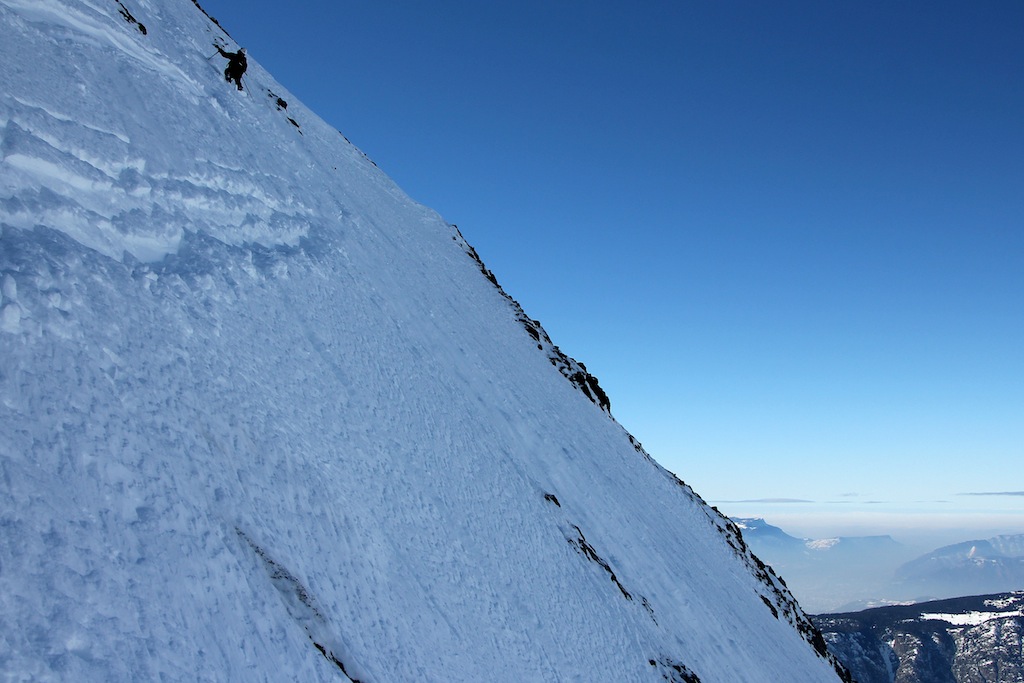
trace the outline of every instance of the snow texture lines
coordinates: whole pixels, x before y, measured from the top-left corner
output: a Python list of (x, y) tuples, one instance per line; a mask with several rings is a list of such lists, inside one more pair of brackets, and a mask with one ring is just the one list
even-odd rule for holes
[[(145, 34), (124, 32), (113, 27), (118, 25), (110, 22), (108, 13), (89, 3), (68, 3), (55, 0), (0, 0), (0, 3), (15, 11), (24, 19), (38, 26), (43, 30), (58, 35), (69, 35), (98, 47), (114, 49), (136, 62), (142, 67), (177, 83), (178, 87), (187, 89), (197, 96), (201, 91), (188, 76), (166, 56), (158, 53), (151, 47), (143, 47), (136, 38), (144, 39)], [(81, 11), (79, 7), (87, 7), (89, 11)]]
[(0, 668), (16, 680), (165, 681), (457, 681), (591, 680), (816, 683), (836, 680), (785, 587), (751, 556), (737, 531), (649, 457), (609, 414), (610, 403), (583, 365), (567, 357), (496, 284), (454, 227), (411, 199), (358, 151), (251, 60), (246, 76), (253, 96), (236, 92), (206, 60), (220, 31), (188, 0), (0, 0), (0, 103)]

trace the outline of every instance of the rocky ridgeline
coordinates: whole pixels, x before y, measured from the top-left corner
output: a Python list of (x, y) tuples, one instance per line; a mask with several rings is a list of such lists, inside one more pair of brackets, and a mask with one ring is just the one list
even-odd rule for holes
[(860, 683), (951, 683), (1024, 682), (1024, 658), (1022, 654), (1024, 627), (1024, 591), (877, 608), (854, 613), (815, 616), (815, 622), (824, 635), (829, 647)]

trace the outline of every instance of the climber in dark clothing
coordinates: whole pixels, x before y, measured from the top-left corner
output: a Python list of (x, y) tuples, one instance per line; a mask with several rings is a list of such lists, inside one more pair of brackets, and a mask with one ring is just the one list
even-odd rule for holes
[(246, 51), (244, 47), (240, 49), (237, 53), (228, 52), (224, 50), (219, 46), (215, 46), (220, 54), (229, 60), (224, 72), (225, 80), (229, 82), (234, 81), (239, 91), (243, 90), (241, 79), (247, 68)]

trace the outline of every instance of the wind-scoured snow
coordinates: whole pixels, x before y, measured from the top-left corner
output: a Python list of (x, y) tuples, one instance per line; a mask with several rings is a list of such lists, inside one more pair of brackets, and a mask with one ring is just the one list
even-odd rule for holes
[(735, 528), (653, 461), (595, 399), (566, 379), (540, 332), (486, 276), (453, 226), (409, 198), (342, 135), (308, 111), (250, 57), (244, 94), (225, 82), (214, 42), (233, 49), (231, 39), (190, 0), (0, 0), (0, 419), (0, 669), (7, 680), (71, 681), (200, 680), (265, 681), (829, 681), (838, 678), (818, 636), (779, 580), (750, 554)]

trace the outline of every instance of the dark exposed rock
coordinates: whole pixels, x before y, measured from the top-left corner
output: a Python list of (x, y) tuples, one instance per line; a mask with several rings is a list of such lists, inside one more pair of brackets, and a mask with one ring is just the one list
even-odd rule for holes
[(511, 304), (517, 318), (531, 338), (537, 343), (538, 349), (545, 352), (553, 366), (589, 399), (610, 415), (610, 399), (599, 383), (598, 379), (588, 372), (585, 365), (568, 356), (555, 345), (539, 322), (527, 316), (518, 302), (505, 292), (498, 282), (492, 271), (487, 268), (476, 251), (463, 237), (456, 226), (451, 225), (455, 232), (453, 237), (476, 263), (481, 272)]
[(701, 683), (699, 676), (682, 663), (669, 658), (663, 658), (660, 660), (650, 660), (649, 662), (652, 667), (656, 667), (662, 675), (663, 680), (673, 683)]
[(876, 608), (860, 612), (815, 616), (814, 620), (822, 631), (830, 649), (846, 666), (859, 683), (978, 683), (991, 681), (1024, 682), (1024, 662), (1022, 656), (1024, 621), (1020, 613), (1024, 603), (1024, 593), (1018, 592)]
[(222, 31), (227, 35), (230, 36), (226, 29), (222, 26), (217, 19), (208, 14), (208, 13), (200, 4), (197, 0), (192, 0), (193, 4), (214, 24)]
[(606, 560), (600, 557), (592, 545), (589, 544), (580, 528), (574, 524), (572, 526), (576, 533), (576, 538), (571, 537), (567, 538), (568, 542), (579, 552), (588, 559), (597, 564), (609, 575), (610, 579), (616, 586), (627, 600), (633, 601), (632, 594), (626, 590)]
[(340, 640), (332, 633), (328, 620), (317, 606), (309, 591), (299, 579), (279, 562), (272, 558), (268, 552), (241, 529), (235, 528), (237, 535), (258, 559), (274, 587), (280, 594), (287, 611), (297, 624), (303, 628), (314, 647), (323, 657), (336, 666), (345, 677), (353, 683), (364, 683), (360, 680), (352, 676), (336, 652), (342, 648)]
[(148, 31), (144, 24), (138, 21), (125, 6), (120, 0), (115, 0), (120, 8), (119, 12), (124, 19), (129, 23), (134, 24), (136, 27), (143, 35), (147, 35)]

